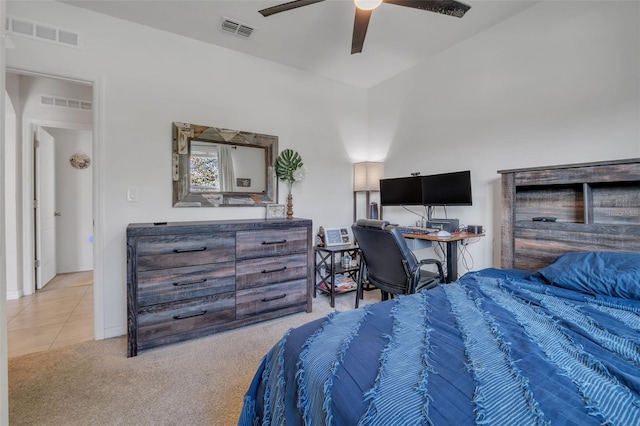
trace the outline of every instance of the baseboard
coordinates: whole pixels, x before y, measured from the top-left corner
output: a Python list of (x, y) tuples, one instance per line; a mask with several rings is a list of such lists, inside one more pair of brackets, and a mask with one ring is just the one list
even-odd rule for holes
[(122, 336), (127, 334), (127, 331), (126, 326), (119, 326), (121, 327), (116, 327), (106, 328), (104, 331), (104, 337), (105, 339)]
[(56, 272), (59, 274), (64, 274), (75, 273), (91, 271), (93, 270), (93, 268), (87, 265), (83, 266), (72, 268), (68, 270), (60, 270)]
[(23, 296), (22, 292), (18, 290), (19, 291), (7, 291), (6, 294), (6, 300), (15, 300), (20, 298)]

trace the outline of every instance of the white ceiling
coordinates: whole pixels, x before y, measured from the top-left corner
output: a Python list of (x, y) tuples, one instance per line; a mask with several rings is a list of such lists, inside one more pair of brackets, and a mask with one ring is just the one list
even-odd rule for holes
[[(257, 12), (262, 9), (287, 2), (287, 0), (61, 0), (66, 3), (118, 18), (174, 33), (303, 70), (332, 79), (367, 88), (427, 60), (431, 56), (529, 7), (538, 1), (512, 0), (464, 0), (471, 8), (462, 19), (385, 3), (373, 11), (362, 53), (350, 55), (355, 7), (352, 0), (329, 0), (265, 17)], [(220, 31), (218, 27), (223, 17), (254, 27), (253, 34), (248, 39)]]

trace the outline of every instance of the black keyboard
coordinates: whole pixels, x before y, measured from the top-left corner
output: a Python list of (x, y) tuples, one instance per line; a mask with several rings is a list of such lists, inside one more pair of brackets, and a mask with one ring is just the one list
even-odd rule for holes
[(407, 226), (398, 226), (397, 228), (401, 234), (406, 234), (423, 235), (428, 234), (432, 231), (431, 230), (423, 228)]

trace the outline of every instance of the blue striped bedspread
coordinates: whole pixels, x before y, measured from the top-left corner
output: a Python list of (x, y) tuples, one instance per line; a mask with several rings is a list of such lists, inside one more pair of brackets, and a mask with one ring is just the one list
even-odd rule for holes
[(420, 293), (366, 306), (356, 310), (336, 313), (289, 331), (264, 358), (246, 395), (238, 425), (575, 425), (640, 425), (640, 302), (606, 297), (598, 298), (526, 280), (521, 273), (488, 269), (466, 274), (460, 281)]

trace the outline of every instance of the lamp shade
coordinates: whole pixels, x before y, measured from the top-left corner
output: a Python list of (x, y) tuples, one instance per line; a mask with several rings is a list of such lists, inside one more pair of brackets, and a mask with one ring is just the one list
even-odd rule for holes
[(354, 163), (354, 191), (380, 191), (380, 186), (379, 181), (383, 176), (383, 163), (377, 162), (361, 162), (359, 163)]

